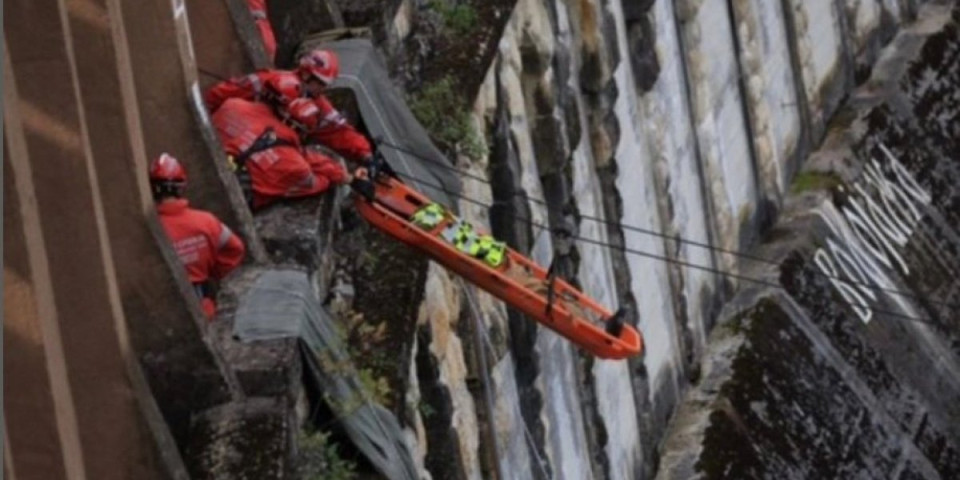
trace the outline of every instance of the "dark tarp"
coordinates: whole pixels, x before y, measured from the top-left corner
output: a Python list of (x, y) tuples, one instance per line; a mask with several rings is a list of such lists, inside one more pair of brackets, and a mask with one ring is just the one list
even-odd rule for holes
[(340, 422), (347, 434), (357, 447), (384, 476), (392, 480), (415, 480), (419, 478), (411, 453), (403, 441), (403, 431), (394, 415), (371, 400), (361, 384), (332, 318), (323, 309), (305, 272), (290, 270), (267, 270), (260, 275), (247, 293), (241, 297), (235, 318), (234, 335), (244, 342), (272, 340), (293, 337), (299, 338), (304, 360), (304, 369), (323, 390), (324, 400), (337, 415)]
[[(451, 169), (451, 163), (436, 147), (408, 107), (403, 96), (392, 83), (376, 49), (368, 39), (352, 38), (322, 44), (323, 47), (335, 51), (340, 59), (340, 75), (331, 88), (348, 88), (354, 93), (361, 115), (371, 137), (378, 143), (377, 148), (384, 156), (388, 163), (401, 175), (401, 179), (435, 201), (457, 211), (456, 199), (461, 190), (460, 180)], [(304, 44), (304, 48), (315, 48), (321, 45), (308, 42)]]

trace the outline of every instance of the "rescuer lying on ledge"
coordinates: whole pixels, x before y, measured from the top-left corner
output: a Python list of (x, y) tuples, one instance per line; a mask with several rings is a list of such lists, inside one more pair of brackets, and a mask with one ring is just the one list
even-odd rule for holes
[(349, 183), (353, 178), (335, 161), (306, 143), (316, 143), (331, 149), (349, 160), (364, 164), (369, 163), (372, 149), (366, 138), (351, 126), (323, 95), (325, 88), (339, 74), (339, 59), (332, 51), (316, 50), (304, 56), (296, 71), (265, 70), (219, 83), (207, 91), (205, 101), (212, 114), (212, 121), (252, 206), (256, 209), (285, 198), (316, 195), (327, 190), (331, 184)]

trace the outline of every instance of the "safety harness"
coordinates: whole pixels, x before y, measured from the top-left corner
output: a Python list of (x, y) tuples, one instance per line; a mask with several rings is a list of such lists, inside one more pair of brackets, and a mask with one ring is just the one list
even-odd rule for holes
[[(547, 303), (545, 313), (548, 318), (552, 318), (553, 308), (556, 297), (556, 280), (559, 275), (562, 278), (566, 279), (566, 275), (558, 273), (559, 257), (554, 249), (554, 254), (547, 272), (546, 280), (547, 286)], [(556, 228), (552, 232), (560, 238), (571, 238), (572, 234), (567, 228)]]
[(191, 283), (198, 298), (202, 299), (205, 298), (213, 298), (213, 291), (212, 287), (209, 282), (198, 282), (194, 283)]
[(296, 147), (295, 143), (282, 139), (278, 138), (272, 127), (267, 127), (252, 143), (248, 148), (233, 156), (228, 155), (228, 162), (235, 173), (242, 190), (245, 199), (248, 205), (253, 205), (253, 187), (252, 180), (247, 166), (247, 162), (253, 155), (275, 147), (282, 146)]

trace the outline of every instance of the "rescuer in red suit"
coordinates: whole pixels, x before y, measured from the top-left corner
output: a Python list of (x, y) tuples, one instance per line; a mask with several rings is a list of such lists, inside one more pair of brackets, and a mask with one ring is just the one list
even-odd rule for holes
[(263, 42), (268, 59), (272, 62), (274, 61), (277, 45), (274, 33), (267, 14), (266, 0), (247, 0), (247, 5), (250, 12), (253, 17), (260, 35)]
[(272, 106), (278, 117), (287, 120), (291, 115), (290, 107), (300, 99), (310, 99), (316, 108), (309, 116), (301, 116), (297, 120), (301, 135), (306, 143), (316, 142), (330, 148), (347, 159), (365, 165), (371, 159), (372, 149), (369, 141), (350, 124), (344, 118), (324, 95), (324, 90), (339, 75), (339, 59), (332, 51), (317, 49), (302, 57), (296, 71), (274, 70), (263, 70), (216, 84), (207, 91), (205, 101), (210, 111), (215, 113), (228, 98), (239, 98), (267, 103)]
[[(212, 121), (231, 162), (240, 174), (241, 184), (248, 173), (252, 190), (252, 208), (257, 209), (285, 198), (312, 196), (326, 191), (331, 184), (341, 184), (352, 180), (351, 175), (337, 162), (316, 150), (302, 147), (297, 132), (278, 118), (267, 104), (234, 97), (225, 100), (213, 114)], [(290, 123), (295, 123), (317, 109), (309, 99), (294, 99), (287, 108)]]
[(164, 153), (151, 164), (149, 172), (150, 183), (160, 221), (178, 256), (183, 264), (201, 302), (202, 309), (210, 320), (216, 312), (211, 280), (221, 280), (241, 263), (245, 254), (245, 247), (241, 239), (213, 215), (205, 211), (190, 208), (188, 201), (182, 197), (186, 182), (186, 173), (176, 158)]
[(368, 140), (351, 125), (346, 120), (324, 95), (324, 90), (339, 76), (339, 59), (334, 52), (322, 49), (316, 49), (301, 57), (297, 71), (307, 97), (313, 99), (318, 111), (315, 116), (310, 117), (312, 121), (304, 120), (308, 141), (314, 141), (330, 148), (348, 159), (368, 164), (373, 150)]

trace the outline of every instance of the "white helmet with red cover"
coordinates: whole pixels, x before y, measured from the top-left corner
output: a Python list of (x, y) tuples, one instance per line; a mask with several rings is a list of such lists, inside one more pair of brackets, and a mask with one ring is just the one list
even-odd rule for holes
[(149, 170), (149, 177), (153, 193), (155, 198), (159, 198), (168, 196), (181, 197), (186, 184), (187, 178), (185, 170), (177, 159), (168, 153), (163, 153), (151, 163)]
[(312, 78), (318, 80), (325, 86), (329, 85), (339, 75), (339, 58), (334, 52), (323, 49), (316, 49), (301, 57), (298, 70), (302, 79), (307, 80)]

